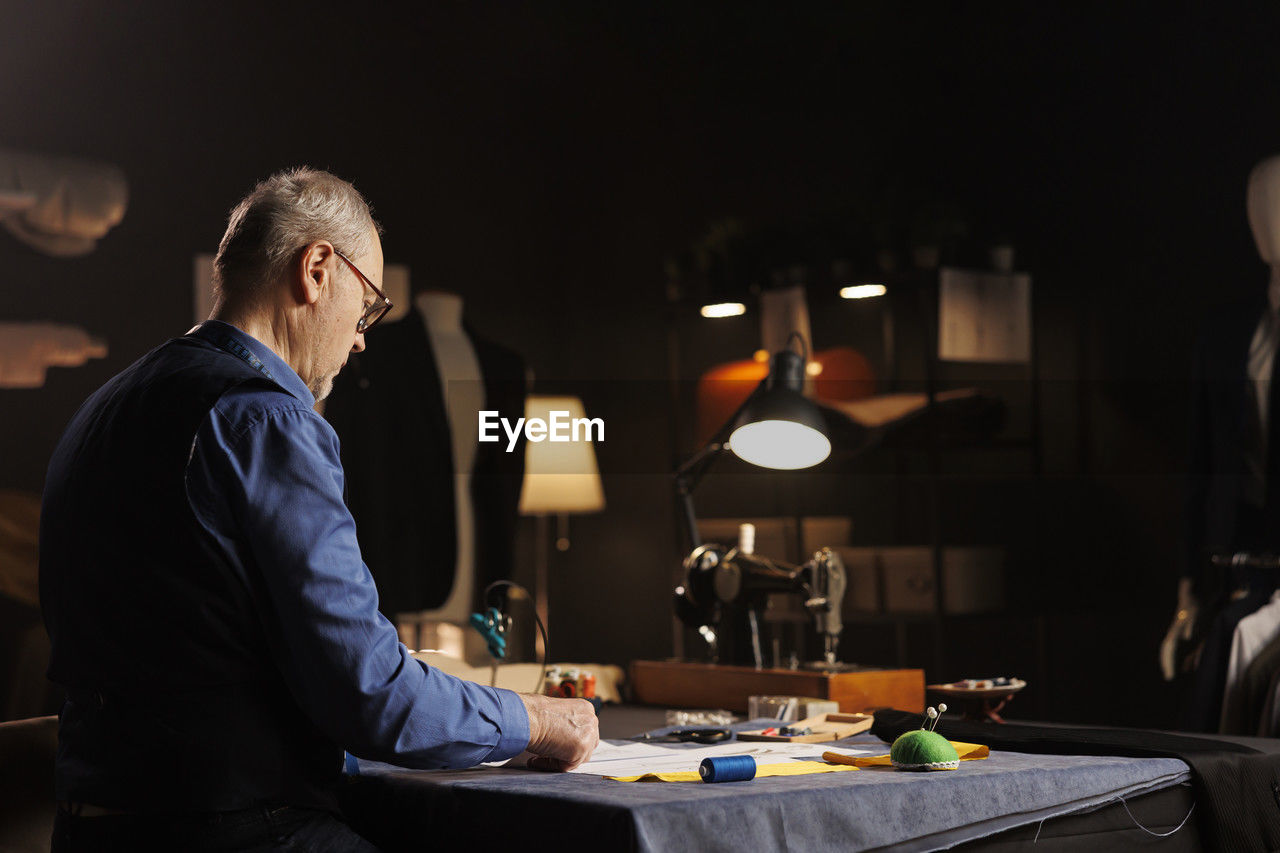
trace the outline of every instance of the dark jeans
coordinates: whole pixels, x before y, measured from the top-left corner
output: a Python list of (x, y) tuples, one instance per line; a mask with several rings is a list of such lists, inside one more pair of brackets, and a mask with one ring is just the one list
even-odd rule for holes
[(176, 816), (114, 815), (91, 817), (76, 816), (65, 807), (59, 807), (51, 843), (53, 853), (79, 853), (83, 851), (158, 853), (162, 851), (304, 851), (308, 853), (378, 853), (379, 849), (330, 813), (319, 810), (289, 807), (250, 809), (234, 812)]

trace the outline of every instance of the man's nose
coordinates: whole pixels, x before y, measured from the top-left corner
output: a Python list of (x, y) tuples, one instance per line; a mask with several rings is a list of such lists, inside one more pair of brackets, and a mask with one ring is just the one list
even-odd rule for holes
[(352, 352), (363, 352), (365, 349), (365, 338), (363, 333), (356, 333), (352, 347)]

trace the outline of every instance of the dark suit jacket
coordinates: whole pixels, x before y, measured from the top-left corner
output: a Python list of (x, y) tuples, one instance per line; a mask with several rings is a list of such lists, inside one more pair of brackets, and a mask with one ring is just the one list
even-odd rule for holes
[[(1249, 347), (1266, 303), (1260, 298), (1225, 311), (1206, 328), (1198, 342), (1193, 362), (1192, 385), (1191, 448), (1189, 466), (1188, 545), (1184, 575), (1191, 577), (1202, 594), (1213, 590), (1205, 568), (1209, 555), (1258, 545), (1241, 541), (1240, 506), (1249, 488), (1245, 454), (1250, 442), (1251, 397), (1248, 388), (1247, 361)], [(1272, 437), (1280, 435), (1280, 411), (1274, 411), (1269, 418)], [(1275, 547), (1280, 551), (1280, 530), (1275, 531)], [(1273, 438), (1270, 445), (1280, 452), (1280, 444)]]
[[(446, 601), (453, 585), (457, 550), (451, 436), (441, 383), (421, 314), (413, 306), (405, 319), (377, 326), (366, 336), (367, 351), (352, 355), (327, 402), (325, 414), (341, 438), (348, 499), (364, 558), (378, 584), (381, 610), (386, 615), (438, 607)], [(518, 502), (524, 467), (524, 440), (509, 454), (505, 437), (498, 443), (479, 443), (470, 484), (475, 520), (476, 587), (473, 607), (480, 608), (483, 589), (493, 580), (511, 577)], [(526, 381), (524, 361), (514, 351), (479, 338), (467, 327), (484, 380), (485, 407), (513, 420), (523, 416)]]

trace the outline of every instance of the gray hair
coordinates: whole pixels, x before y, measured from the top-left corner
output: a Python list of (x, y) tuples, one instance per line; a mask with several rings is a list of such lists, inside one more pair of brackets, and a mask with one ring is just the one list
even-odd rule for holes
[(325, 171), (300, 167), (278, 173), (261, 182), (232, 210), (214, 262), (214, 285), (220, 302), (229, 297), (241, 298), (254, 296), (267, 284), (283, 276), (303, 248), (317, 240), (327, 240), (350, 259), (363, 254), (370, 249), (370, 230), (382, 233), (381, 227), (374, 219), (369, 205), (351, 184)]

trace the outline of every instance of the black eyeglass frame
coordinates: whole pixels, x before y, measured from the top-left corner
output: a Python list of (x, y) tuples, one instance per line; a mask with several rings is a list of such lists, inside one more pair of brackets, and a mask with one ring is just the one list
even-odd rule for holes
[(378, 323), (389, 311), (393, 306), (393, 302), (348, 258), (339, 250), (335, 248), (334, 251), (366, 285), (370, 287), (378, 298), (362, 315), (357, 323), (357, 333), (362, 335)]

